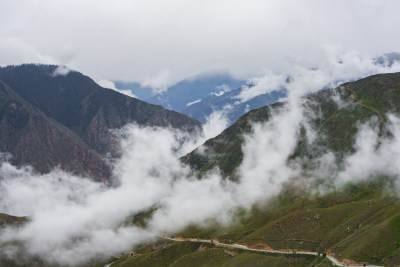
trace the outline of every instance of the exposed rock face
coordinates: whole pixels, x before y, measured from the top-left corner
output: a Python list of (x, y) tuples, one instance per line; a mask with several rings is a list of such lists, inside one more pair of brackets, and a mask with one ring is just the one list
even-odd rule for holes
[(109, 89), (102, 88), (91, 79), (78, 72), (72, 71), (65, 75), (55, 75), (57, 66), (51, 65), (32, 65), (11, 66), (0, 69), (0, 152), (8, 152), (13, 155), (12, 162), (19, 165), (26, 164), (34, 166), (39, 172), (49, 172), (55, 165), (72, 172), (93, 177), (100, 181), (109, 178), (112, 173), (102, 157), (109, 152), (115, 152), (116, 141), (109, 130), (122, 127), (126, 124), (132, 122), (143, 125), (181, 128), (191, 130), (201, 127), (200, 123), (184, 115), (164, 109), (160, 106), (152, 105)]
[(95, 150), (89, 147), (70, 130), (64, 126), (49, 118), (39, 111), (21, 99), (14, 95), (12, 91), (3, 84), (0, 84), (0, 96), (2, 108), (0, 114), (0, 151), (12, 154), (11, 160), (13, 164), (20, 165), (30, 164), (38, 171), (44, 173), (48, 172), (54, 167), (59, 166), (63, 169), (75, 173), (90, 176), (99, 180), (104, 180), (111, 176), (110, 170), (101, 157)]

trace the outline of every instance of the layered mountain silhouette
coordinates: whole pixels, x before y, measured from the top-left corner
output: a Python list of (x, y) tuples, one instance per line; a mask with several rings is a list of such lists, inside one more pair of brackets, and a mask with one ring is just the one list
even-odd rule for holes
[(226, 118), (229, 124), (233, 123), (241, 116), (251, 110), (277, 102), (281, 98), (286, 97), (286, 92), (284, 89), (258, 95), (246, 101), (240, 101), (240, 95), (244, 87), (253, 87), (244, 80), (235, 79), (230, 75), (226, 73), (207, 73), (205, 74), (196, 76), (181, 81), (164, 91), (149, 98), (146, 98), (152, 89), (147, 87), (142, 87), (137, 83), (128, 83), (116, 82), (115, 84), (118, 89), (125, 90), (131, 90), (133, 94), (144, 100), (154, 104), (159, 104), (166, 108), (180, 112), (205, 124), (210, 115), (215, 112), (221, 112)]
[(191, 131), (200, 126), (199, 122), (184, 115), (124, 95), (110, 89), (103, 88), (98, 85), (90, 78), (76, 71), (70, 71), (60, 74), (56, 65), (29, 65), (11, 66), (0, 68), (0, 151), (11, 154), (13, 163), (19, 165), (30, 164), (39, 172), (47, 172), (57, 166), (69, 171), (103, 180), (110, 177), (110, 170), (102, 157), (108, 153), (116, 154), (115, 141), (112, 134), (109, 130), (123, 127), (126, 123), (136, 123), (140, 125), (157, 126), (169, 126)]
[(218, 94), (212, 94), (195, 103), (185, 108), (182, 113), (187, 115), (203, 123), (206, 123), (208, 117), (214, 112), (222, 112), (224, 116), (228, 119), (229, 124), (233, 123), (240, 117), (251, 110), (277, 102), (280, 98), (284, 98), (286, 95), (286, 90), (275, 91), (268, 93), (258, 95), (251, 99), (243, 102), (238, 98), (243, 89), (239, 88)]
[[(326, 255), (332, 256), (347, 264), (365, 265), (370, 264), (396, 266), (400, 261), (400, 218), (399, 203), (395, 181), (383, 175), (360, 183), (351, 181), (342, 187), (334, 187), (321, 194), (317, 192), (311, 194), (309, 188), (301, 186), (306, 176), (299, 177), (301, 183), (285, 184), (280, 192), (267, 203), (261, 203), (248, 211), (238, 211), (237, 222), (227, 226), (211, 223), (201, 227), (191, 225), (176, 235), (195, 242), (176, 242), (160, 239), (156, 243), (134, 248), (135, 250), (103, 263), (113, 262), (113, 266), (149, 266), (162, 265), (185, 266), (210, 266), (214, 265), (239, 266), (246, 264), (263, 266), (278, 265), (332, 266)], [(1, 77), (0, 94), (2, 151), (16, 150), (27, 156), (41, 148), (57, 156), (56, 146), (62, 141), (65, 153), (75, 155), (72, 151), (85, 151), (85, 158), (78, 153), (78, 157), (87, 161), (63, 166), (83, 173), (91, 171), (103, 175), (98, 169), (103, 170), (101, 154), (109, 152), (107, 130), (131, 120), (146, 125), (170, 125), (191, 129), (198, 127), (199, 123), (184, 116), (147, 104), (141, 105), (158, 108), (162, 115), (149, 112), (139, 118), (122, 113), (114, 101), (101, 99), (100, 96), (121, 99), (119, 93), (105, 94), (103, 88), (96, 88), (80, 100), (74, 109), (76, 118), (70, 121), (55, 105), (46, 106), (39, 96), (23, 97), (24, 94), (15, 89), (16, 85)], [(297, 143), (287, 162), (303, 159), (301, 168), (306, 172), (313, 169), (313, 161), (329, 150), (337, 157), (338, 167), (345, 156), (354, 153), (355, 139), (361, 123), (375, 121), (378, 127), (380, 140), (394, 137), (386, 128), (389, 114), (399, 115), (400, 109), (400, 73), (374, 75), (354, 82), (346, 83), (334, 89), (323, 90), (305, 97), (302, 103), (310, 113), (319, 115), (307, 117), (316, 137), (313, 144), (308, 143), (304, 130), (299, 131)], [(243, 159), (242, 147), (246, 133), (251, 133), (255, 123), (269, 121), (273, 115), (287, 107), (287, 102), (273, 104), (248, 112), (218, 136), (210, 140), (181, 159), (198, 171), (199, 176), (217, 166), (227, 179), (235, 180), (240, 179), (237, 170)], [(291, 255), (280, 255), (220, 247), (214, 242), (203, 244), (197, 242), (202, 239), (210, 239), (231, 244), (242, 244), (251, 248), (293, 251)], [(69, 75), (86, 76), (72, 72), (65, 76), (51, 76), (57, 66), (34, 66), (28, 65), (8, 68), (44, 68), (51, 79), (67, 79)], [(134, 216), (131, 223), (144, 227), (154, 208)], [(21, 224), (27, 219), (0, 214), (0, 225)], [(319, 256), (296, 255), (296, 251), (307, 251), (318, 252)], [(132, 99), (124, 96), (118, 104), (122, 105)], [(96, 136), (97, 131), (104, 131), (104, 137)], [(15, 264), (0, 258), (0, 263)], [(88, 167), (90, 162), (97, 164), (96, 168)], [(11, 147), (3, 148), (3, 140)], [(72, 101), (64, 108), (73, 107)], [(61, 82), (63, 86), (54, 88), (68, 88)], [(76, 148), (70, 151), (64, 147)], [(119, 118), (116, 123), (113, 118)]]
[(155, 95), (147, 100), (150, 103), (162, 105), (166, 108), (181, 112), (184, 110), (194, 102), (198, 101), (211, 94), (221, 92), (219, 91), (234, 89), (238, 88), (245, 83), (245, 81), (236, 79), (226, 73), (219, 73), (207, 74), (207, 73), (183, 80), (170, 87), (165, 91)]

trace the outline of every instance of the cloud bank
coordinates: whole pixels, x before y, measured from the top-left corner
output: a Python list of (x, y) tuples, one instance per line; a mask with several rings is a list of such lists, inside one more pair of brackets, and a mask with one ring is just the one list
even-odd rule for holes
[[(22, 228), (6, 228), (0, 234), (0, 242), (21, 241), (28, 255), (38, 256), (52, 263), (71, 265), (83, 264), (92, 259), (103, 259), (130, 249), (136, 245), (154, 238), (158, 233), (178, 231), (189, 224), (194, 223), (206, 226), (212, 220), (223, 224), (230, 223), (237, 208), (249, 208), (255, 204), (262, 203), (279, 193), (284, 184), (301, 175), (300, 162), (287, 162), (288, 158), (295, 148), (300, 129), (305, 127), (310, 144), (314, 140), (309, 111), (304, 109), (304, 100), (297, 96), (304, 94), (309, 83), (304, 83), (302, 79), (294, 79), (289, 88), (288, 104), (272, 112), (271, 117), (267, 122), (253, 125), (253, 131), (245, 136), (243, 161), (238, 170), (240, 181), (234, 182), (222, 178), (218, 170), (212, 170), (199, 180), (190, 168), (182, 164), (179, 158), (203, 143), (207, 139), (218, 134), (223, 128), (223, 113), (214, 115), (205, 127), (205, 132), (195, 137), (180, 131), (162, 128), (145, 128), (130, 124), (119, 131), (123, 156), (114, 166), (114, 174), (119, 180), (119, 186), (109, 187), (57, 170), (45, 175), (36, 174), (30, 167), (16, 168), (3, 159), (0, 168), (0, 212), (22, 216), (30, 216), (31, 220)], [(328, 154), (322, 158), (323, 163), (316, 173), (324, 173), (326, 178), (335, 178), (338, 186), (348, 181), (362, 181), (383, 173), (393, 176), (400, 182), (398, 164), (389, 164), (399, 161), (400, 119), (391, 114), (388, 126), (393, 138), (381, 141), (374, 123), (362, 125), (355, 144), (356, 152), (345, 159), (344, 168), (338, 170)], [(157, 207), (145, 230), (128, 222), (135, 213)], [(12, 257), (16, 248), (11, 245), (2, 252)], [(216, 131), (215, 125), (221, 125)]]
[[(235, 97), (242, 103), (250, 100), (258, 95), (286, 89), (291, 92), (291, 96), (296, 98), (303, 95), (318, 91), (324, 88), (334, 88), (345, 82), (357, 80), (364, 77), (379, 73), (383, 73), (396, 72), (400, 71), (400, 62), (398, 58), (383, 56), (378, 63), (376, 58), (361, 53), (357, 51), (346, 51), (339, 45), (333, 46), (329, 45), (325, 45), (322, 50), (322, 54), (314, 58), (302, 58), (300, 57), (289, 60), (291, 66), (281, 73), (275, 73), (267, 69), (265, 74), (261, 76), (249, 79), (248, 82), (251, 86), (244, 86), (240, 94)], [(298, 89), (303, 87), (303, 91)]]
[(347, 50), (355, 49), (370, 56), (379, 55), (386, 52), (397, 51), (400, 37), (393, 33), (393, 25), (400, 25), (400, 19), (397, 14), (400, 4), (397, 0), (380, 1), (372, 0), (344, 0), (325, 2), (310, 0), (291, 1), (287, 0), (277, 0), (269, 1), (253, 0), (245, 2), (237, 0), (207, 1), (194, 0), (189, 3), (176, 0), (107, 1), (103, 0), (62, 0), (58, 1), (40, 0), (34, 1), (23, 0), (19, 1), (1, 1), (0, 6), (0, 65), (17, 64), (33, 62), (62, 64), (102, 79), (141, 82), (159, 89), (183, 79), (210, 70), (226, 70), (241, 78), (256, 76), (265, 68), (279, 74), (290, 67), (286, 59), (299, 56), (310, 59), (318, 59), (324, 44), (341, 45)]
[[(0, 211), (16, 215), (28, 215), (32, 219), (24, 227), (16, 229), (10, 228), (3, 230), (0, 235), (1, 242), (16, 240), (22, 242), (28, 254), (41, 257), (49, 262), (70, 265), (82, 264), (92, 259), (103, 259), (127, 250), (140, 243), (151, 240), (157, 233), (178, 231), (189, 224), (194, 223), (206, 226), (210, 219), (224, 224), (230, 222), (236, 209), (240, 207), (249, 208), (253, 205), (265, 201), (279, 193), (283, 184), (300, 175), (302, 169), (297, 165), (288, 163), (287, 158), (294, 150), (301, 126), (307, 125), (308, 119), (303, 109), (302, 101), (296, 100), (276, 111), (266, 123), (253, 125), (254, 131), (245, 137), (243, 162), (239, 168), (240, 181), (236, 183), (222, 178), (217, 170), (211, 171), (200, 180), (195, 177), (189, 167), (184, 165), (179, 161), (179, 157), (192, 149), (204, 140), (200, 137), (196, 140), (189, 139), (187, 134), (175, 130), (160, 128), (145, 128), (134, 125), (127, 126), (120, 131), (123, 156), (115, 165), (114, 174), (118, 177), (120, 185), (112, 188), (57, 170), (45, 175), (36, 174), (30, 167), (17, 168), (4, 161), (0, 164)], [(355, 147), (358, 151), (347, 158), (344, 170), (340, 171), (335, 177), (342, 182), (355, 179), (364, 180), (383, 171), (399, 179), (398, 165), (389, 163), (399, 161), (400, 119), (394, 116), (389, 116), (390, 130), (395, 137), (376, 147), (379, 138), (374, 128), (367, 125), (361, 126)], [(157, 207), (145, 230), (129, 223), (131, 215)], [(13, 256), (12, 246), (3, 252)]]

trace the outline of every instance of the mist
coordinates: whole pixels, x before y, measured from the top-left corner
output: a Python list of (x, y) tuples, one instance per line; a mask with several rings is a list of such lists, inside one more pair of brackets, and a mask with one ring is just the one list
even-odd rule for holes
[[(205, 227), (211, 222), (226, 225), (233, 221), (238, 208), (250, 209), (254, 205), (265, 202), (280, 193), (285, 184), (302, 176), (302, 159), (288, 161), (296, 146), (301, 129), (305, 129), (308, 142), (313, 143), (316, 134), (309, 121), (320, 114), (309, 111), (303, 95), (320, 90), (323, 85), (335, 85), (338, 80), (344, 81), (379, 71), (396, 71), (399, 67), (398, 63), (387, 66), (373, 66), (350, 54), (341, 59), (342, 63), (331, 62), (343, 68), (332, 72), (332, 66), (324, 68), (323, 64), (316, 69), (293, 67), (298, 71), (292, 73), (289, 83), (286, 78), (272, 79), (276, 86), (288, 88), (286, 104), (271, 110), (270, 118), (265, 123), (253, 123), (251, 132), (245, 134), (242, 149), (244, 155), (243, 160), (237, 171), (239, 179), (236, 183), (222, 176), (217, 168), (205, 173), (198, 179), (197, 173), (178, 159), (202, 144), (207, 140), (219, 134), (228, 124), (224, 112), (213, 113), (201, 133), (191, 134), (170, 128), (146, 127), (130, 124), (114, 132), (120, 139), (122, 155), (114, 164), (113, 173), (118, 181), (118, 186), (111, 187), (93, 182), (88, 178), (76, 176), (56, 168), (50, 174), (39, 174), (29, 166), (18, 168), (8, 163), (7, 157), (2, 157), (0, 168), (0, 212), (18, 216), (29, 216), (29, 220), (24, 226), (16, 228), (10, 227), (3, 229), (0, 234), (0, 242), (19, 241), (28, 255), (37, 256), (48, 262), (72, 266), (85, 263), (91, 260), (106, 259), (113, 255), (130, 250), (139, 244), (153, 240), (161, 233), (178, 232), (193, 223)], [(378, 135), (379, 128), (375, 120), (359, 125), (359, 131), (354, 146), (356, 152), (345, 157), (343, 166), (336, 166), (334, 155), (328, 151), (319, 159), (321, 164), (314, 172), (315, 176), (308, 179), (333, 179), (339, 187), (350, 181), (366, 181), (384, 173), (395, 178), (398, 186), (400, 182), (398, 164), (393, 164), (400, 161), (400, 119), (394, 115), (389, 115), (387, 129), (393, 137), (384, 140)], [(145, 229), (134, 225), (129, 222), (136, 213), (155, 209)], [(15, 258), (19, 247), (10, 244), (2, 253)], [(338, 105), (348, 105), (337, 94), (334, 99)], [(360, 65), (353, 73), (348, 72), (356, 65)], [(279, 77), (288, 77), (284, 74), (275, 74)], [(269, 88), (267, 83), (263, 85), (265, 90)], [(269, 81), (264, 76), (260, 80)]]
[(296, 99), (307, 94), (315, 92), (322, 89), (334, 88), (345, 82), (357, 80), (364, 77), (379, 73), (388, 73), (400, 71), (400, 63), (396, 58), (393, 62), (390, 58), (382, 57), (378, 65), (377, 58), (355, 50), (346, 50), (340, 45), (323, 45), (316, 55), (312, 57), (304, 57), (300, 56), (282, 61), (288, 66), (283, 71), (277, 72), (272, 69), (265, 69), (263, 75), (256, 76), (248, 79), (247, 83), (253, 86), (244, 85), (239, 95), (236, 97), (239, 102), (245, 102), (259, 95), (281, 90), (288, 89), (288, 97)]

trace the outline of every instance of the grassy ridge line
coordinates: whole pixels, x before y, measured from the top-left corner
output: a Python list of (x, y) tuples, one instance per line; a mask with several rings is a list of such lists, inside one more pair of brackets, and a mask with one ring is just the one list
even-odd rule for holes
[[(311, 255), (317, 257), (322, 255), (317, 252), (305, 251), (293, 250), (289, 251), (281, 250), (257, 249), (251, 248), (245, 245), (239, 244), (230, 244), (219, 242), (215, 240), (198, 239), (192, 238), (173, 238), (161, 235), (158, 235), (158, 237), (168, 240), (178, 242), (185, 242), (210, 243), (219, 246), (239, 249), (251, 251), (268, 253), (289, 254)], [(352, 266), (356, 267), (360, 266), (381, 267), (377, 265), (346, 265), (342, 263), (337, 259), (330, 255), (325, 255), (334, 265), (339, 266)]]
[(356, 98), (352, 90), (349, 90), (353, 93), (350, 96), (350, 98), (354, 100), (356, 103), (362, 107), (366, 108), (373, 112), (377, 114), (380, 120), (380, 124), (383, 125), (385, 122), (385, 116), (377, 109), (369, 106), (363, 103), (363, 101), (361, 100), (356, 99)]

